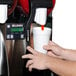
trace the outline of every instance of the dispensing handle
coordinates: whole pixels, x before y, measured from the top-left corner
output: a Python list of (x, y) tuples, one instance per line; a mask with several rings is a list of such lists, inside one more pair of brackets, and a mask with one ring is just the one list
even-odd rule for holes
[[(33, 7), (31, 3), (31, 9), (30, 13), (31, 11), (30, 16), (28, 20), (24, 25), (25, 27), (26, 37), (26, 44), (27, 46), (30, 45), (30, 26), (33, 21), (34, 21), (35, 14), (35, 10), (36, 11)], [(26, 25), (27, 26), (25, 26), (25, 25)]]

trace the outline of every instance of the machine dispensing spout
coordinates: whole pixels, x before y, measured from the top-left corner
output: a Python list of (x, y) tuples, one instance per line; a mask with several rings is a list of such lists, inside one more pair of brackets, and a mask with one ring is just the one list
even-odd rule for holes
[(7, 20), (8, 18), (8, 5), (12, 4), (13, 2), (13, 0), (0, 0), (0, 24), (4, 24)]
[[(29, 40), (30, 40), (30, 26), (32, 22), (35, 21), (37, 23), (41, 25), (45, 25), (46, 24), (46, 18), (47, 18), (47, 15), (46, 14), (47, 14), (46, 12), (47, 12), (47, 8), (52, 8), (53, 7), (53, 3), (52, 0), (29, 0), (30, 6), (31, 9), (30, 9), (30, 15), (28, 21), (25, 23), (25, 27), (26, 29), (25, 29), (25, 32), (26, 32), (26, 41), (28, 46), (30, 43), (29, 43), (30, 42)], [(43, 11), (43, 16), (41, 16)], [(41, 17), (43, 17), (41, 18)], [(40, 16), (41, 16), (41, 17)]]
[(6, 4), (0, 4), (0, 23), (3, 24), (6, 22), (7, 18), (7, 15), (8, 11), (7, 13), (8, 5)]
[[(0, 76), (9, 76), (9, 71), (8, 60), (7, 56), (6, 51), (4, 40), (3, 34), (1, 30), (0, 31)], [(0, 0), (0, 24), (5, 24), (8, 18), (7, 19), (8, 15), (8, 5), (11, 4), (12, 4), (13, 0)]]

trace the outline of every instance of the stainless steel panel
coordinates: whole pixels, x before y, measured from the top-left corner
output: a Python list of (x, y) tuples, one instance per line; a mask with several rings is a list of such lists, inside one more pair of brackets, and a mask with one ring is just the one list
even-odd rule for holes
[(4, 40), (3, 34), (2, 33), (0, 29), (0, 75), (9, 76), (9, 71), (8, 67), (9, 69), (8, 63), (6, 51)]

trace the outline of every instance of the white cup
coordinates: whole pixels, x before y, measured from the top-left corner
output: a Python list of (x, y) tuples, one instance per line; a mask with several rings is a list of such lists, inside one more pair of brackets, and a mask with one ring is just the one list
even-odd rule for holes
[(41, 30), (41, 27), (34, 27), (33, 30), (33, 37), (34, 45), (34, 49), (39, 52), (46, 54), (47, 52), (47, 51), (43, 49), (43, 46), (48, 44), (48, 43), (50, 40), (51, 33), (51, 29), (46, 27), (45, 26), (44, 30)]

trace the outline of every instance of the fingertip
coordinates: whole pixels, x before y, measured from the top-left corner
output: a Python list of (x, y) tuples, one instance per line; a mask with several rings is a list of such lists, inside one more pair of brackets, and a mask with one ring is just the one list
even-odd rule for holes
[(47, 46), (45, 45), (42, 47), (45, 48)]
[(31, 72), (32, 72), (32, 70), (28, 70)]
[(51, 42), (53, 41), (48, 41)]
[(54, 45), (56, 45), (56, 43), (52, 41), (50, 41), (49, 44)]
[(31, 48), (29, 47), (31, 46), (27, 46), (27, 49)]
[(32, 72), (32, 68), (29, 68), (29, 71)]
[(20, 58), (24, 59), (25, 58), (24, 55)]
[(26, 63), (26, 68), (28, 68), (27, 64)]
[(44, 44), (43, 49), (47, 49), (47, 45), (45, 45)]

